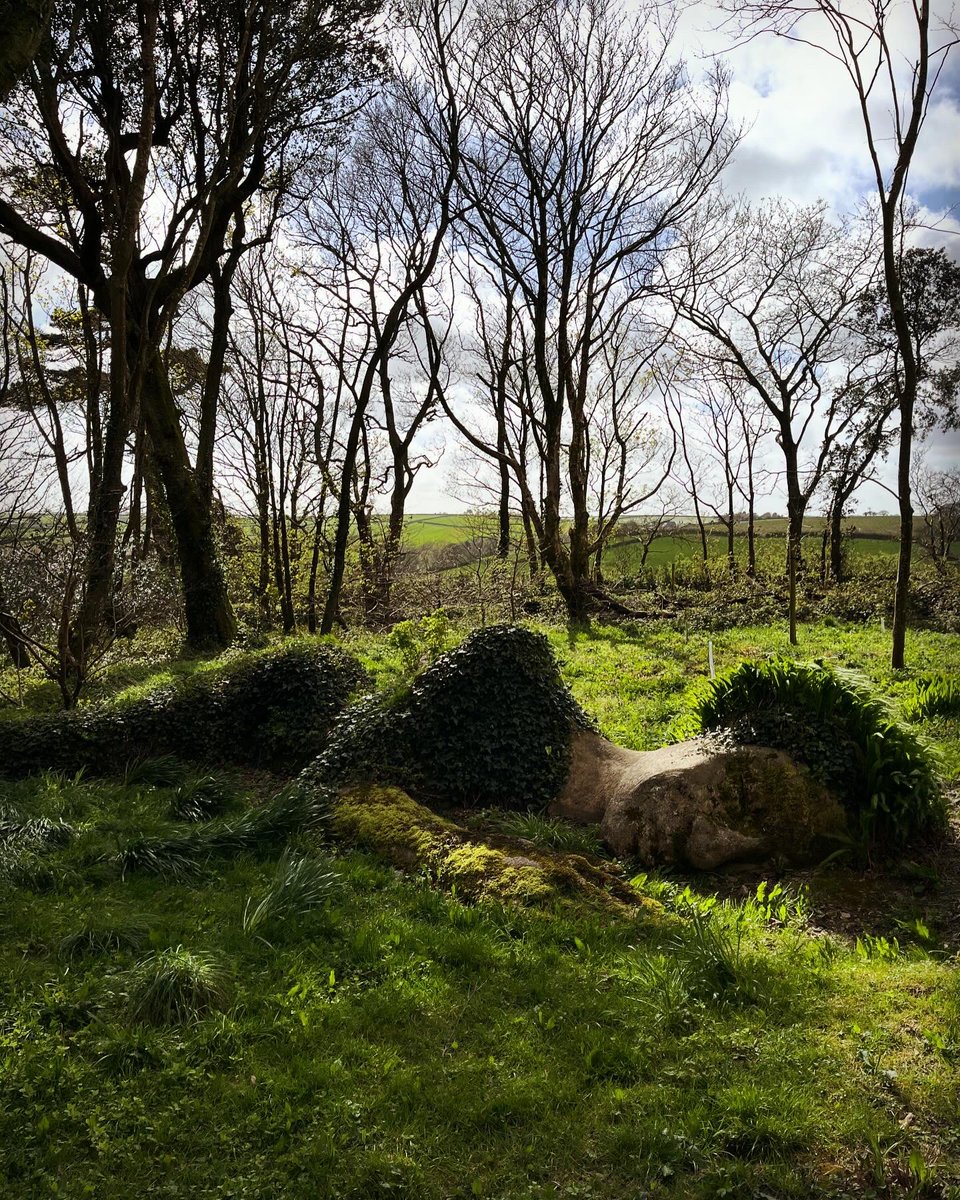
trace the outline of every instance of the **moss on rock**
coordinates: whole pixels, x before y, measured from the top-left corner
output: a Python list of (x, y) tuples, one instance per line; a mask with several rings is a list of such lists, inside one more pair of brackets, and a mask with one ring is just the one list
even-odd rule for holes
[(667, 920), (662, 905), (629, 887), (610, 864), (594, 864), (579, 855), (550, 854), (499, 836), (496, 848), (462, 827), (417, 803), (408, 794), (393, 786), (367, 785), (347, 790), (334, 802), (332, 824), (335, 837), (370, 850), (404, 870), (425, 870), (436, 883), (465, 899), (502, 901), (534, 907), (549, 907), (574, 903), (626, 915), (642, 915), (655, 920)]

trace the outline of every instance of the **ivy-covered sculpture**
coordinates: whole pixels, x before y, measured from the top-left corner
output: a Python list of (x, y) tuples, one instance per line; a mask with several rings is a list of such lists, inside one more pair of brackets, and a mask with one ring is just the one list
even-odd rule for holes
[(315, 757), (325, 746), (331, 725), (366, 677), (358, 661), (338, 648), (315, 641), (297, 641), (270, 650), (240, 655), (220, 666), (164, 686), (135, 699), (98, 704), (67, 712), (0, 722), (0, 776), (17, 777), (42, 769), (76, 770), (82, 768), (105, 774), (123, 771), (132, 758), (166, 754), (197, 762), (250, 764), (292, 773)]
[(406, 693), (387, 701), (371, 698), (348, 710), (338, 722), (327, 750), (308, 772), (315, 778), (336, 784), (357, 779), (376, 779), (413, 789), (420, 797), (450, 805), (493, 805), (506, 808), (546, 807), (560, 792), (569, 773), (572, 730), (593, 727), (563, 681), (545, 636), (516, 626), (492, 626), (471, 633), (458, 648), (444, 655), (419, 675)]
[[(697, 696), (692, 731), (725, 726), (725, 737), (702, 737), (650, 752), (629, 751), (602, 738), (564, 685), (547, 640), (537, 632), (498, 625), (471, 634), (458, 649), (442, 656), (399, 697), (370, 699), (348, 710), (335, 727), (329, 746), (301, 779), (335, 797), (356, 784), (382, 784), (402, 788), (429, 805), (549, 809), (570, 819), (595, 823), (614, 852), (653, 864), (683, 864), (710, 869), (735, 860), (778, 856), (816, 861), (853, 837), (865, 842), (891, 834), (897, 843), (937, 826), (942, 817), (935, 772), (921, 742), (907, 729), (877, 723), (878, 704), (868, 693), (818, 666), (815, 673), (823, 686), (810, 688), (811, 667), (788, 663), (764, 674), (763, 710), (774, 712), (778, 680), (789, 702), (784, 720), (764, 724), (769, 740), (742, 737), (742, 708), (733, 707), (730, 722), (705, 719), (703, 696)], [(842, 693), (843, 704), (830, 706), (835, 736), (849, 749), (845, 774), (824, 774), (795, 743), (813, 717), (798, 711), (804, 697), (821, 706), (825, 694)], [(883, 738), (894, 754), (876, 775), (876, 747)]]

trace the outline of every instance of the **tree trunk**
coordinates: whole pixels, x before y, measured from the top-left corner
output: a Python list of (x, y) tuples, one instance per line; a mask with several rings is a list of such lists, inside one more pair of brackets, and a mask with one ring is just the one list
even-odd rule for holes
[[(900, 528), (900, 541), (895, 592), (892, 638), (891, 665), (894, 669), (902, 669), (905, 665), (905, 647), (913, 539), (913, 511), (910, 480), (910, 473), (912, 454), (913, 416), (912, 403), (908, 404), (906, 395), (901, 406), (901, 433), (898, 460), (898, 485)], [(914, 380), (914, 395), (917, 386)]]
[(787, 573), (788, 577), (788, 604), (789, 638), (790, 644), (794, 646), (798, 645), (797, 628), (797, 559), (796, 544), (793, 537), (788, 537)]
[(104, 440), (103, 475), (96, 490), (96, 497), (88, 515), (85, 574), (82, 598), (78, 611), (70, 627), (66, 649), (75, 664), (79, 675), (85, 674), (83, 666), (90, 652), (103, 636), (105, 614), (113, 593), (117, 534), (122, 500), (125, 490), (122, 475), (129, 420), (126, 390), (111, 386), (110, 408)]
[(790, 644), (797, 645), (797, 576), (802, 563), (802, 533), (805, 505), (800, 497), (795, 496), (788, 501), (787, 561), (789, 634)]
[(27, 667), (31, 660), (27, 641), (17, 618), (11, 611), (1, 580), (0, 583), (0, 635), (8, 650), (13, 666), (19, 669)]
[[(501, 559), (506, 559), (510, 551), (511, 535), (510, 512), (509, 508), (510, 498), (510, 488), (509, 467), (502, 459), (499, 464), (500, 480), (500, 489), (498, 511), (498, 523), (499, 527), (497, 556)], [(502, 445), (497, 448), (503, 452), (506, 447)]]
[(834, 583), (842, 582), (844, 574), (842, 535), (843, 504), (843, 497), (836, 496), (830, 514), (830, 529), (829, 533), (830, 553), (830, 576)]
[(211, 511), (200, 482), (190, 465), (177, 410), (163, 361), (158, 351), (153, 350), (148, 361), (144, 382), (143, 413), (164, 488), (174, 530), (184, 598), (188, 645), (196, 650), (224, 649), (236, 636), (236, 625), (215, 543)]

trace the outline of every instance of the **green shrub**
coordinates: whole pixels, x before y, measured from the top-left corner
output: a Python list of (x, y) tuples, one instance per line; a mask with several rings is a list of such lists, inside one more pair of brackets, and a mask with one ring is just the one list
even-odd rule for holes
[(428, 798), (472, 806), (495, 805), (508, 808), (544, 807), (563, 787), (569, 768), (571, 730), (576, 726), (587, 727), (589, 722), (563, 682), (546, 637), (516, 626), (495, 626), (476, 631), (417, 677), (408, 692), (387, 701), (374, 698), (348, 709), (336, 727), (327, 750), (303, 775), (304, 782), (336, 785), (350, 779), (367, 778), (395, 783)]
[(960, 679), (954, 676), (939, 675), (916, 680), (914, 684), (914, 692), (904, 703), (905, 713), (910, 720), (921, 720), (939, 716), (951, 716), (960, 715)]
[(85, 766), (103, 773), (152, 774), (145, 760), (167, 755), (200, 762), (231, 762), (258, 765), (293, 772), (321, 752), (329, 727), (365, 676), (355, 659), (338, 649), (318, 642), (301, 642), (264, 653), (240, 657), (216, 669), (197, 673), (186, 681), (163, 687), (138, 700), (99, 705), (68, 713), (0, 722), (0, 773), (17, 777), (44, 768), (75, 768)]
[(128, 974), (126, 997), (128, 1012), (133, 1020), (153, 1025), (182, 1024), (196, 1020), (212, 1011), (223, 1011), (227, 1005), (227, 974), (219, 962), (213, 955), (187, 951), (182, 945), (170, 950), (161, 950), (144, 959)]
[(415, 621), (409, 620), (401, 621), (394, 625), (388, 637), (388, 644), (396, 648), (400, 654), (407, 675), (412, 676), (435, 661), (448, 645), (449, 621), (443, 610), (438, 610)]
[(912, 836), (942, 827), (945, 810), (933, 752), (912, 729), (897, 720), (887, 703), (875, 695), (860, 677), (816, 662), (796, 662), (780, 658), (757, 662), (745, 662), (697, 688), (688, 712), (674, 728), (678, 736), (690, 736), (703, 731), (727, 729), (735, 741), (757, 743), (782, 748), (801, 761), (838, 794), (849, 814), (852, 832), (866, 841), (889, 838), (901, 843)]

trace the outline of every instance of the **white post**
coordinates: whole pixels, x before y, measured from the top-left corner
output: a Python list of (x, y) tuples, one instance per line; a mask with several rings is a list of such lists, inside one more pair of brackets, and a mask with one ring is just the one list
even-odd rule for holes
[(713, 643), (711, 638), (708, 642), (708, 653), (709, 675), (711, 680), (715, 678), (715, 671)]

